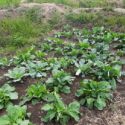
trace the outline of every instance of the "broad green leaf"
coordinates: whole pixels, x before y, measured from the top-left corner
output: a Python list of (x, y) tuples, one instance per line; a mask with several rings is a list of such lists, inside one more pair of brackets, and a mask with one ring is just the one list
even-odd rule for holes
[(45, 122), (51, 121), (55, 116), (56, 114), (56, 112), (50, 110), (50, 111), (47, 112), (46, 116), (44, 116), (41, 120)]
[(69, 111), (70, 116), (74, 118), (76, 120), (74, 121), (79, 121), (79, 117), (78, 113), (71, 111)]
[(87, 98), (87, 105), (89, 108), (93, 108), (95, 99), (91, 98)]
[(10, 99), (15, 100), (13, 99), (18, 99), (18, 93), (14, 92), (9, 94), (10, 98)]
[(106, 104), (105, 99), (101, 99), (99, 96), (98, 98), (94, 104), (97, 108), (97, 109), (102, 110), (106, 107)]
[(76, 76), (79, 76), (81, 72), (81, 69), (78, 69), (76, 73)]
[(9, 125), (10, 123), (9, 118), (5, 116), (6, 117), (3, 116), (1, 117), (0, 118), (0, 125)]
[(47, 104), (43, 106), (42, 109), (42, 110), (46, 111), (51, 110), (55, 107), (51, 104)]
[(66, 86), (64, 86), (61, 91), (67, 94), (68, 94), (72, 91), (70, 91), (70, 87)]

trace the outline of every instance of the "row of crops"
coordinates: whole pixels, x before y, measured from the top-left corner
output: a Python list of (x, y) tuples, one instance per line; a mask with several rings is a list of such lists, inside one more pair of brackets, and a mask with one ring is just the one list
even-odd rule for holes
[[(84, 112), (80, 112), (80, 107), (86, 107), (90, 109), (94, 109), (103, 110), (107, 105), (113, 101), (113, 92), (116, 90), (118, 82), (121, 82), (121, 76), (125, 75), (122, 71), (122, 66), (125, 62), (120, 59), (125, 53), (125, 48), (124, 44), (125, 40), (125, 35), (121, 33), (117, 33), (107, 30), (103, 27), (96, 27), (91, 30), (85, 29), (76, 29), (68, 25), (65, 25), (62, 30), (47, 38), (37, 47), (33, 46), (26, 51), (27, 52), (20, 53), (13, 57), (9, 58), (4, 57), (0, 58), (0, 70), (8, 69), (7, 73), (0, 77), (0, 79), (5, 79), (5, 80), (0, 89), (0, 109), (6, 111), (3, 116), (0, 117), (0, 125), (32, 125), (30, 118), (29, 118), (31, 114), (27, 112), (27, 104), (31, 103), (35, 105), (35, 104), (40, 102), (44, 102), (44, 105), (41, 105), (41, 110), (44, 111), (44, 115), (41, 115), (41, 121), (45, 122), (56, 122), (63, 125), (67, 125), (70, 119), (78, 122), (82, 114), (84, 117)], [(25, 84), (25, 78), (31, 78), (36, 80), (38, 82), (30, 84), (25, 91), (24, 96), (20, 97), (17, 90), (16, 91), (15, 84), (20, 87), (20, 84)], [(62, 94), (69, 96), (72, 91), (74, 84), (77, 84), (77, 89), (73, 91), (74, 97), (73, 101), (69, 103), (65, 103)], [(18, 100), (19, 103), (15, 105), (15, 100)], [(78, 84), (75, 82), (77, 78)]]

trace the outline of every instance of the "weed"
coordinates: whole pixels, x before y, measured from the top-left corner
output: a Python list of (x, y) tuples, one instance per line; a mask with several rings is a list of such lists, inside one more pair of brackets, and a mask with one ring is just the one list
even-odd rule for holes
[(20, 0), (0, 0), (0, 8), (15, 7), (18, 6), (20, 2)]
[(75, 13), (71, 13), (67, 15), (66, 14), (66, 19), (72, 21), (74, 23), (80, 24), (81, 23), (82, 24), (90, 22), (95, 22), (93, 21), (97, 20), (97, 15), (95, 14), (87, 13), (83, 11), (83, 12), (78, 13), (80, 14)]
[(0, 21), (0, 27), (1, 27), (0, 31), (2, 34), (0, 38), (0, 44), (2, 47), (11, 46), (20, 47), (25, 45), (30, 44), (33, 42), (34, 37), (38, 37), (40, 33), (40, 29), (36, 27), (35, 29), (34, 26), (36, 25), (29, 20), (23, 17), (21, 19), (21, 17), (19, 18), (11, 19), (7, 20), (9, 19), (4, 19)]

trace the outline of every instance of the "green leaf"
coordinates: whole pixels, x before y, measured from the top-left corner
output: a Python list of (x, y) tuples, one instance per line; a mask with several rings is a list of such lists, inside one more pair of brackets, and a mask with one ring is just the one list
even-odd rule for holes
[(80, 106), (79, 102), (75, 101), (71, 103), (70, 103), (68, 107), (70, 108), (68, 109), (75, 111), (79, 111), (80, 107)]
[(10, 91), (10, 92), (15, 90), (15, 87), (12, 87), (8, 84), (4, 84), (4, 86), (2, 86), (2, 88), (8, 91)]
[(74, 94), (78, 97), (79, 97), (83, 94), (83, 90), (81, 89), (77, 90), (78, 91)]
[(62, 109), (65, 109), (65, 105), (61, 99), (62, 98), (58, 95), (60, 94), (58, 94), (55, 92), (54, 91), (54, 95), (57, 102), (60, 107), (62, 107)]
[(3, 109), (4, 107), (4, 105), (2, 104), (0, 104), (0, 109)]
[(87, 105), (89, 108), (93, 108), (95, 99), (91, 98), (87, 98)]
[(10, 123), (9, 118), (5, 116), (1, 116), (3, 117), (0, 117), (0, 125), (9, 125)]
[(79, 120), (79, 116), (80, 104), (76, 101), (71, 103), (70, 103), (67, 110), (68, 110), (68, 112), (77, 122)]
[(70, 87), (66, 86), (64, 86), (61, 91), (67, 94), (68, 94), (72, 91), (70, 91)]
[(46, 116), (41, 119), (42, 121), (46, 122), (50, 121), (55, 117), (56, 113), (56, 112), (50, 110), (50, 111), (47, 112)]
[(53, 94), (54, 93), (46, 93), (48, 94), (44, 95), (42, 99), (48, 102), (51, 102), (55, 100), (55, 98)]
[(116, 88), (116, 81), (117, 80), (114, 79), (110, 80), (111, 86), (114, 91)]
[(42, 110), (46, 111), (51, 110), (54, 108), (52, 104), (47, 104), (43, 106), (42, 109)]
[(27, 107), (26, 106), (22, 106), (22, 107), (18, 105), (14, 105), (13, 107), (13, 105), (9, 105), (7, 108), (6, 113), (5, 115), (0, 117), (0, 125), (30, 125), (27, 123), (30, 123), (29, 120), (26, 120), (27, 114), (26, 113)]
[(81, 69), (78, 69), (76, 73), (76, 76), (79, 76), (81, 72)]
[(79, 117), (78, 113), (71, 111), (69, 111), (70, 116), (74, 118), (76, 120), (74, 121), (79, 121)]
[(18, 93), (16, 92), (11, 93), (9, 95), (11, 100), (12, 99), (13, 100), (18, 99)]
[(8, 84), (4, 84), (0, 89), (0, 109), (7, 107), (11, 102), (13, 100), (19, 99), (18, 98), (18, 94), (19, 93), (15, 92), (15, 87), (12, 87)]
[(101, 99), (99, 96), (98, 98), (94, 104), (97, 108), (98, 110), (102, 110), (106, 107), (106, 103), (104, 99)]
[(83, 105), (85, 104), (86, 100), (84, 98), (80, 100), (80, 104)]

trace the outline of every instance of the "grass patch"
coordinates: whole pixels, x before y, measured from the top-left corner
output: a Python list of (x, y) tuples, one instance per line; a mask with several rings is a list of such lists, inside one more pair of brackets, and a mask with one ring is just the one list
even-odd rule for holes
[(32, 2), (45, 3), (50, 3), (63, 4), (76, 7), (79, 7), (79, 2), (76, 0), (28, 0), (28, 2)]
[[(19, 17), (21, 18), (11, 19), (4, 19), (1, 21), (0, 22), (0, 28), (1, 26), (0, 32), (2, 35), (0, 37), (0, 45), (3, 47), (9, 46), (13, 46), (20, 47), (25, 45), (31, 43), (32, 38), (37, 37), (38, 37), (40, 30), (38, 27), (29, 20), (25, 18), (21, 17), (23, 18)], [(35, 27), (37, 28), (34, 28)]]
[(109, 0), (28, 0), (28, 2), (32, 2), (45, 3), (52, 3), (61, 4), (68, 5), (72, 7), (108, 7), (106, 6), (112, 4), (107, 1)]
[(20, 2), (20, 0), (0, 0), (0, 8), (13, 7), (18, 6)]
[(108, 15), (107, 15), (106, 11), (102, 12), (104, 11), (94, 13), (92, 12), (87, 12), (83, 11), (79, 13), (70, 13), (66, 15), (65, 16), (67, 20), (69, 23), (77, 26), (79, 23), (79, 25), (83, 25), (87, 27), (91, 24), (91, 26), (104, 26), (112, 29), (112, 30), (117, 28), (118, 31), (122, 31), (123, 33), (125, 31), (123, 27), (125, 27), (125, 19), (124, 15), (115, 13), (114, 15), (114, 12), (110, 11)]
[(123, 6), (125, 9), (125, 0), (123, 0)]
[(98, 17), (97, 15), (92, 13), (80, 12), (79, 14), (75, 13), (71, 13), (67, 15), (66, 14), (66, 19), (67, 19), (72, 22), (78, 24), (86, 23), (95, 21)]
[(12, 18), (7, 18), (0, 20), (0, 40), (0, 54), (4, 54), (3, 53), (7, 54), (7, 53), (15, 51), (15, 48), (18, 52), (18, 50), (22, 50), (27, 48), (28, 47), (32, 45), (39, 44), (41, 40), (45, 37), (45, 35), (49, 32), (57, 25), (58, 25), (61, 18), (59, 18), (59, 13), (53, 13), (51, 18), (48, 21), (39, 15), (39, 9), (35, 8), (32, 9), (27, 11), (26, 11), (23, 16)]
[(108, 4), (107, 0), (80, 0), (79, 4), (81, 8), (82, 7), (101, 7), (109, 5)]

